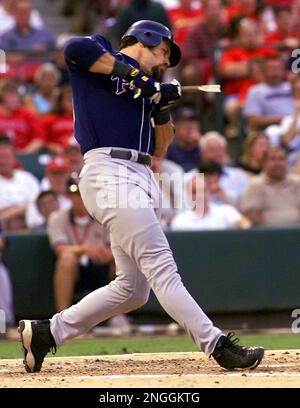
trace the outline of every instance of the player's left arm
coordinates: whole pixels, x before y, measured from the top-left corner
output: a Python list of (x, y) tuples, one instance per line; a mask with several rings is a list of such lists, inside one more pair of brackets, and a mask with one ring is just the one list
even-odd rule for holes
[[(169, 84), (172, 84), (172, 88), (168, 87), (166, 92), (161, 97), (159, 103), (155, 104), (152, 113), (152, 120), (154, 121), (155, 129), (155, 147), (153, 155), (160, 158), (164, 157), (167, 152), (169, 145), (173, 142), (174, 136), (174, 126), (172, 120), (171, 121), (170, 109), (181, 96), (181, 86), (179, 82), (175, 79)], [(162, 89), (163, 87), (170, 85), (162, 83), (161, 85)]]
[(170, 119), (169, 119), (167, 123), (160, 125), (155, 125), (155, 147), (153, 155), (160, 158), (163, 158), (167, 152), (169, 146), (172, 142), (174, 138), (174, 130), (173, 125)]

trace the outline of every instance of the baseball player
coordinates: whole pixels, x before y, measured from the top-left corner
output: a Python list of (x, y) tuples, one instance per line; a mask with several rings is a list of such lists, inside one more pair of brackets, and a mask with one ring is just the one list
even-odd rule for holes
[[(179, 47), (174, 43), (169, 29), (154, 21), (142, 20), (133, 24), (121, 39), (119, 51), (114, 50), (109, 42), (99, 35), (73, 38), (65, 46), (65, 56), (69, 70), (74, 98), (75, 122), (75, 133), (84, 157), (84, 164), (80, 177), (80, 191), (85, 205), (91, 216), (108, 228), (111, 238), (111, 247), (116, 265), (116, 279), (108, 285), (91, 293), (78, 303), (46, 320), (38, 321), (23, 320), (18, 324), (24, 351), (24, 362), (27, 372), (40, 371), (45, 355), (68, 340), (85, 333), (100, 322), (119, 314), (130, 312), (146, 303), (151, 288), (167, 313), (184, 328), (201, 350), (216, 360), (219, 365), (227, 369), (244, 368), (255, 368), (262, 360), (265, 351), (262, 347), (248, 348), (237, 345), (238, 340), (231, 333), (226, 336), (208, 318), (188, 292), (183, 284), (167, 240), (162, 230), (158, 217), (157, 204), (159, 200), (159, 189), (150, 167), (152, 155), (163, 156), (173, 138), (173, 129), (168, 108), (180, 96), (181, 90), (179, 82), (161, 83), (162, 78), (168, 67), (177, 66), (181, 55)], [(138, 196), (140, 205), (136, 205)]]

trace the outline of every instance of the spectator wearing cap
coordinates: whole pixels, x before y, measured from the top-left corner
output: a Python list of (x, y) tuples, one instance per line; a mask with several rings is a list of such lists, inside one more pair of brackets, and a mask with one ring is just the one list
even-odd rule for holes
[(13, 226), (14, 231), (18, 225), (22, 230), (25, 225), (25, 213), (29, 205), (34, 202), (39, 192), (39, 181), (31, 174), (23, 170), (15, 168), (16, 161), (14, 149), (10, 139), (4, 137), (0, 137), (0, 221), (4, 227), (4, 230)]
[[(59, 208), (64, 209), (69, 209), (71, 206), (71, 202), (69, 196), (67, 192), (67, 183), (70, 176), (71, 169), (70, 164), (67, 158), (63, 156), (54, 156), (50, 161), (46, 167), (45, 178), (41, 182), (41, 191), (51, 190), (57, 195), (57, 199), (59, 203)], [(26, 222), (28, 227), (31, 228), (37, 227), (45, 223), (44, 217), (39, 212), (35, 202), (28, 206), (26, 214)]]
[(18, 0), (15, 6), (14, 12), (15, 18), (15, 26), (11, 29), (3, 33), (0, 37), (0, 48), (7, 52), (20, 51), (28, 51), (32, 50), (41, 51), (55, 50), (55, 37), (51, 32), (43, 28), (39, 29), (33, 27), (31, 24), (30, 18), (32, 10), (32, 3), (28, 0)]
[(67, 185), (69, 177), (71, 172), (71, 168), (69, 160), (64, 156), (54, 156), (50, 161), (46, 167), (46, 178), (43, 179), (41, 183), (42, 190), (46, 190), (50, 189), (54, 191), (58, 195), (58, 199), (60, 204), (60, 208), (65, 209), (69, 209), (71, 204), (67, 190)]
[[(70, 210), (60, 210), (52, 213), (48, 223), (48, 234), (51, 245), (57, 256), (57, 261), (54, 274), (54, 281), (56, 308), (58, 312), (67, 308), (71, 305), (74, 293), (79, 290), (82, 292), (89, 292), (107, 284), (110, 280), (110, 266), (113, 262), (113, 258), (110, 246), (108, 233), (104, 226), (98, 223), (90, 217), (85, 208), (79, 192), (78, 185), (72, 179), (68, 186), (68, 194), (72, 204)], [(94, 297), (101, 296), (100, 292), (94, 292)]]
[(192, 108), (184, 107), (179, 109), (175, 115), (175, 140), (169, 147), (167, 152), (166, 159), (170, 160), (181, 166), (186, 172), (199, 165), (200, 155), (199, 143), (201, 135), (199, 128), (199, 122), (195, 112)]
[(5, 134), (10, 138), (17, 153), (32, 153), (40, 151), (43, 147), (45, 142), (45, 134), (44, 129), (40, 120), (37, 116), (22, 106), (21, 97), (16, 83), (12, 81), (3, 81), (0, 87), (0, 134)]
[(64, 156), (69, 160), (71, 168), (70, 173), (71, 171), (71, 177), (75, 179), (76, 179), (80, 176), (79, 175), (84, 163), (83, 157), (80, 148), (80, 146), (74, 137), (73, 135), (69, 140), (64, 150)]
[(59, 92), (53, 109), (51, 113), (45, 116), (43, 122), (45, 127), (47, 140), (46, 141), (46, 146), (49, 151), (55, 154), (62, 154), (64, 150), (69, 144), (70, 139), (74, 132), (73, 114), (73, 110), (72, 91), (69, 85), (61, 88)]

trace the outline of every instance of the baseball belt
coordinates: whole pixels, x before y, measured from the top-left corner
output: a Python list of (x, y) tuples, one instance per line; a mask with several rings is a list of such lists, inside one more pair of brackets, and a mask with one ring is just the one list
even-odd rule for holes
[(146, 165), (151, 166), (151, 156), (148, 154), (138, 152), (134, 152), (134, 153), (130, 150), (112, 149), (110, 153), (110, 157), (114, 158), (133, 161), (142, 164)]

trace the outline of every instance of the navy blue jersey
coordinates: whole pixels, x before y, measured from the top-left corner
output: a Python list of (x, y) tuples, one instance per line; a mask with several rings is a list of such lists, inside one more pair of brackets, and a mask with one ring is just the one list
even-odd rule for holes
[(148, 99), (141, 98), (133, 99), (133, 91), (129, 89), (129, 85), (126, 81), (110, 75), (89, 72), (88, 70), (93, 63), (107, 51), (118, 59), (135, 67), (140, 68), (137, 61), (113, 49), (109, 41), (99, 35), (89, 37), (79, 37), (71, 39), (65, 47), (65, 56), (69, 71), (73, 91), (75, 124), (75, 137), (80, 145), (83, 154), (91, 149), (103, 147), (120, 147), (132, 149), (152, 154), (154, 150), (154, 130), (150, 122), (150, 116), (152, 108), (152, 102)]

